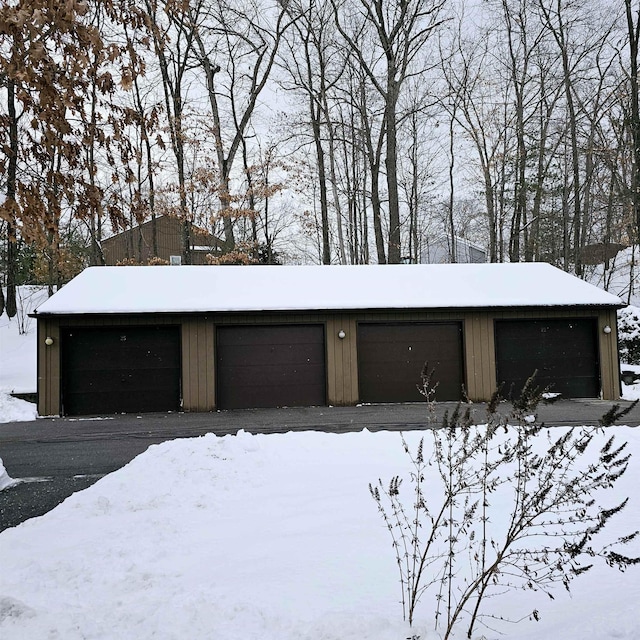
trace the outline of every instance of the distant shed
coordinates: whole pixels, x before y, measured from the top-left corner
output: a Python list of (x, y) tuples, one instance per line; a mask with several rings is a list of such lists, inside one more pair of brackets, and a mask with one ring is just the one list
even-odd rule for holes
[(620, 390), (615, 310), (625, 305), (616, 297), (547, 264), (512, 264), (395, 265), (377, 266), (232, 266), (94, 267), (87, 269), (38, 308), (38, 390), (40, 415), (75, 415), (182, 410), (188, 411), (279, 406), (346, 405), (364, 403), (421, 401), (417, 388), (425, 361), (436, 371), (438, 401), (461, 399), (463, 387), (471, 401), (488, 400), (498, 384), (519, 389), (533, 370), (539, 371), (539, 382), (566, 396), (618, 399)]
[(420, 255), (420, 264), (429, 264), (466, 263), (487, 263), (487, 253), (484, 248), (463, 238), (455, 236), (453, 243), (450, 237), (443, 235), (424, 239)]

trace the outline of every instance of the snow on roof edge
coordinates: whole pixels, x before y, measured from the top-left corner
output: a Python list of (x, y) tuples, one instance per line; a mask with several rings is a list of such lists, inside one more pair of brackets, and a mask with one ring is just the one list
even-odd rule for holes
[(271, 308), (260, 308), (226, 307), (222, 309), (208, 309), (202, 308), (169, 310), (161, 308), (146, 308), (142, 310), (128, 310), (114, 308), (104, 309), (68, 311), (40, 311), (36, 309), (28, 317), (41, 318), (60, 316), (132, 315), (151, 314), (182, 315), (214, 313), (253, 313), (266, 312), (273, 313), (310, 312), (332, 312), (351, 311), (355, 312), (396, 311), (445, 311), (449, 309), (464, 311), (493, 308), (502, 309), (517, 308), (521, 310), (528, 310), (538, 308), (548, 308), (574, 309), (587, 307), (596, 309), (627, 308), (627, 303), (622, 302), (618, 304), (606, 303), (588, 303), (566, 303), (514, 304), (470, 305), (465, 306), (451, 305), (437, 307), (433, 306), (362, 306), (358, 307), (336, 306), (314, 306), (304, 307), (298, 306)]

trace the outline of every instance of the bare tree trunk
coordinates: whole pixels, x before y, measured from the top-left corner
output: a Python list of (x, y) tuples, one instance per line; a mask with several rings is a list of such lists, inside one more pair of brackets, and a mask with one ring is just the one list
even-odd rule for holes
[[(552, 15), (552, 9), (543, 1), (538, 2), (545, 19), (546, 25), (553, 36), (559, 49), (562, 65), (564, 94), (567, 108), (571, 157), (571, 173), (572, 179), (571, 190), (573, 197), (573, 260), (575, 274), (581, 276), (583, 270), (581, 258), (582, 196), (580, 166), (580, 152), (577, 127), (577, 112), (575, 102), (573, 79), (573, 72), (569, 58), (569, 50), (570, 44), (567, 40), (567, 32), (563, 17), (564, 11), (562, 0), (555, 0), (555, 10)], [(571, 249), (568, 246), (565, 250), (565, 268), (568, 269), (569, 265), (567, 258)], [(571, 239), (567, 236), (566, 240), (571, 244)]]
[[(144, 149), (147, 168), (148, 190), (148, 206), (151, 218), (152, 252), (152, 257), (158, 257), (158, 245), (157, 222), (156, 206), (155, 199), (156, 195), (155, 188), (155, 174), (152, 149), (149, 132), (149, 126), (142, 99), (137, 75), (134, 79), (134, 99), (139, 121), (140, 133), (141, 139)], [(142, 181), (139, 182), (139, 190), (142, 191)]]
[(329, 138), (329, 169), (333, 203), (336, 215), (336, 219), (338, 242), (338, 251), (340, 260), (340, 264), (347, 264), (343, 226), (342, 215), (342, 209), (338, 189), (336, 165), (336, 148), (333, 124), (329, 119), (329, 111), (325, 95), (325, 103), (323, 107)]
[(458, 259), (456, 248), (456, 237), (454, 216), (455, 188), (454, 177), (455, 161), (454, 138), (454, 126), (456, 118), (457, 104), (454, 103), (449, 121), (449, 201), (448, 205), (449, 227), (451, 246), (451, 263), (457, 263)]
[(516, 155), (514, 161), (515, 165), (514, 208), (511, 224), (511, 229), (509, 241), (509, 257), (511, 262), (519, 262), (521, 257), (521, 234), (526, 232), (527, 203), (526, 182), (527, 150), (525, 138), (525, 87), (527, 80), (528, 67), (530, 52), (527, 42), (526, 17), (520, 5), (515, 22), (518, 26), (522, 55), (518, 55), (514, 38), (514, 20), (511, 9), (507, 0), (502, 1), (505, 21), (510, 63), (510, 73), (515, 105), (515, 117)]
[[(207, 11), (203, 5), (199, 7), (203, 17), (212, 21), (211, 25), (200, 21), (196, 10), (189, 15), (190, 23), (187, 28), (197, 45), (196, 55), (205, 75), (207, 90), (213, 123), (212, 131), (218, 160), (220, 209), (223, 217), (226, 244), (228, 249), (233, 249), (236, 243), (233, 226), (232, 197), (230, 191), (231, 174), (239, 147), (255, 111), (259, 98), (270, 76), (283, 35), (296, 19), (288, 20), (287, 3), (278, 6), (278, 13), (273, 24), (261, 23), (262, 8), (259, 4), (252, 5), (250, 14), (244, 7), (236, 8), (233, 3), (218, 2), (213, 4), (213, 10)], [(233, 127), (228, 137), (230, 141), (226, 145), (222, 135), (224, 123), (220, 107), (220, 99), (226, 100)], [(216, 84), (216, 75), (223, 70), (221, 64), (226, 65), (229, 86), (221, 93)], [(241, 83), (242, 74), (236, 72), (236, 58), (240, 54), (249, 70)], [(225, 56), (219, 63), (211, 60), (209, 56), (218, 54)], [(212, 36), (211, 42), (205, 39), (209, 31)], [(225, 33), (221, 39), (219, 33)]]
[(18, 256), (17, 247), (17, 229), (15, 216), (16, 196), (17, 163), (18, 153), (18, 120), (15, 102), (15, 81), (10, 77), (7, 81), (7, 99), (9, 126), (9, 159), (6, 179), (7, 183), (6, 192), (8, 207), (5, 207), (7, 227), (7, 265), (6, 282), (7, 294), (4, 302), (6, 313), (10, 319), (17, 314), (16, 293), (16, 281)]
[[(174, 67), (172, 76), (170, 62), (165, 50), (166, 38), (160, 33), (155, 8), (155, 0), (146, 0), (146, 7), (152, 26), (155, 53), (159, 64), (162, 80), (162, 85), (173, 153), (175, 158), (178, 181), (180, 219), (182, 223), (182, 256), (186, 264), (191, 264), (191, 227), (187, 203), (187, 190), (185, 168), (185, 141), (183, 115), (183, 79), (188, 66), (188, 57), (193, 45), (193, 33), (186, 32), (187, 37), (185, 45), (176, 44), (179, 50), (171, 53), (171, 58)], [(166, 10), (167, 18), (176, 24), (179, 31), (183, 34), (182, 22), (173, 15), (173, 8), (167, 4)]]
[(378, 264), (387, 264), (387, 257), (385, 252), (384, 237), (382, 226), (382, 207), (379, 182), (380, 176), (381, 153), (384, 139), (384, 127), (381, 128), (374, 148), (373, 133), (366, 95), (366, 86), (361, 82), (360, 89), (360, 101), (358, 105), (363, 133), (365, 150), (365, 154), (367, 158), (371, 184), (371, 198), (372, 215)]
[(548, 149), (549, 127), (552, 121), (552, 115), (563, 88), (559, 85), (549, 96), (546, 85), (545, 78), (540, 77), (540, 100), (538, 108), (538, 137), (535, 179), (533, 185), (534, 193), (530, 223), (531, 227), (525, 249), (525, 261), (541, 260), (540, 220), (542, 213), (542, 204), (545, 191), (545, 182), (547, 178), (550, 165), (554, 158), (561, 140), (559, 137), (552, 149)]
[(632, 141), (632, 172), (630, 189), (631, 195), (631, 202), (636, 229), (636, 237), (640, 237), (640, 104), (638, 70), (638, 54), (640, 35), (640, 10), (636, 11), (634, 16), (630, 0), (625, 0), (625, 8), (629, 46), (629, 78), (631, 115), (629, 124)]
[(213, 121), (213, 133), (220, 177), (218, 194), (225, 238), (226, 249), (231, 250), (235, 247), (236, 243), (231, 212), (230, 176), (230, 163), (225, 154), (224, 144), (222, 138), (222, 123), (215, 86), (215, 74), (220, 71), (220, 67), (212, 65), (206, 53), (202, 39), (200, 35), (196, 36), (200, 52), (201, 63), (204, 70), (207, 83), (208, 93)]
[(419, 193), (419, 131), (417, 119), (417, 113), (414, 111), (410, 116), (410, 143), (407, 154), (410, 170), (408, 184), (404, 185), (405, 197), (407, 202), (409, 222), (408, 245), (408, 256), (411, 263), (419, 263), (419, 250), (420, 250), (418, 237), (419, 215), (420, 200)]
[(327, 181), (325, 165), (325, 155), (322, 142), (319, 118), (319, 113), (313, 104), (313, 100), (310, 98), (310, 109), (312, 113), (312, 127), (316, 152), (316, 156), (320, 196), (320, 207), (322, 230), (322, 264), (331, 264), (331, 257), (329, 235), (329, 223), (327, 193)]
[[(400, 212), (398, 182), (397, 123), (397, 102), (399, 89), (393, 82), (392, 86), (388, 88), (388, 96), (385, 111), (386, 133), (386, 152), (385, 163), (387, 182), (389, 216), (388, 259), (388, 264), (398, 264), (402, 262), (401, 247)], [(389, 70), (390, 77), (395, 77), (395, 72)]]

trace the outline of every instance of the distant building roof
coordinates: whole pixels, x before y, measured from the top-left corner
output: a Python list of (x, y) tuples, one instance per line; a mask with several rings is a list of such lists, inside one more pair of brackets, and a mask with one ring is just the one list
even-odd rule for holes
[(516, 263), (508, 264), (396, 265), (338, 266), (215, 266), (89, 267), (38, 308), (37, 314), (81, 314), (226, 312), (313, 310), (484, 308), (491, 307), (567, 307), (576, 306), (621, 307), (625, 304), (617, 297), (550, 265), (541, 263)]

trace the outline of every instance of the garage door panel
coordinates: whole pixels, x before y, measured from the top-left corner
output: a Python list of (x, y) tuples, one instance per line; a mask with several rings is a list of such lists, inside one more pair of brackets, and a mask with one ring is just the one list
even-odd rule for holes
[(288, 346), (302, 344), (317, 344), (318, 331), (322, 325), (296, 325), (260, 326), (253, 325), (244, 327), (219, 327), (218, 343), (227, 346), (244, 346), (259, 347)]
[(324, 327), (320, 325), (266, 325), (253, 326), (219, 327), (217, 333), (217, 403), (219, 408), (229, 409), (255, 407), (300, 406), (323, 405), (326, 401), (326, 380)]
[[(277, 359), (278, 364), (304, 364), (324, 358), (324, 346), (305, 343), (294, 345), (288, 344), (254, 345), (248, 345), (242, 344), (233, 346), (233, 353), (232, 358), (233, 366), (245, 366), (252, 367), (258, 362), (267, 362), (272, 359)], [(221, 354), (219, 361), (225, 363), (228, 359), (227, 354)]]
[[(135, 363), (135, 370), (140, 373), (147, 372), (151, 374), (156, 375), (163, 371), (175, 372), (178, 364), (161, 360), (150, 360), (130, 357), (119, 363), (106, 359), (94, 359), (88, 363), (79, 363), (74, 368), (78, 374), (84, 373), (97, 378), (104, 376), (108, 379), (120, 372), (131, 373), (132, 363)], [(80, 382), (83, 376), (78, 375)]]
[(180, 333), (178, 327), (137, 327), (98, 328), (70, 328), (62, 331), (62, 369), (63, 373), (62, 400), (64, 413), (71, 415), (178, 410), (180, 405)]
[[(319, 379), (320, 374), (324, 375), (324, 366), (320, 364), (316, 364), (306, 363), (283, 367), (281, 363), (276, 364), (264, 365), (259, 368), (259, 376), (256, 376), (257, 367), (253, 366), (225, 366), (224, 369), (226, 378), (231, 380), (248, 382), (255, 379), (254, 384), (269, 386), (273, 380), (314, 381)], [(286, 365), (290, 364), (285, 362)]]
[[(156, 389), (151, 389), (144, 391), (137, 391), (134, 397), (129, 394), (119, 396), (117, 407), (114, 403), (112, 390), (94, 391), (90, 396), (85, 393), (69, 393), (66, 397), (66, 404), (73, 407), (73, 411), (66, 414), (71, 415), (83, 415), (117, 413), (139, 413), (178, 410), (164, 408), (158, 410), (158, 393)], [(107, 407), (107, 409), (96, 411), (96, 407)]]
[[(231, 388), (238, 385), (244, 385), (249, 392), (249, 399), (253, 398), (256, 394), (266, 394), (270, 389), (274, 393), (280, 392), (281, 388), (286, 387), (285, 391), (290, 395), (294, 395), (304, 387), (313, 388), (317, 387), (317, 375), (320, 371), (313, 372), (313, 374), (305, 375), (290, 375), (284, 376), (280, 375), (275, 378), (258, 378), (247, 375), (244, 371), (237, 375), (228, 377), (220, 384), (225, 385)], [(293, 387), (297, 387), (293, 394), (290, 392)], [(293, 399), (290, 399), (287, 403), (289, 407)]]
[(428, 363), (430, 369), (434, 369), (434, 380), (439, 381), (436, 397), (440, 400), (458, 400), (461, 396), (463, 368), (462, 361), (462, 336), (460, 323), (361, 323), (358, 327), (358, 360), (360, 399), (364, 402), (407, 402), (424, 400), (418, 389), (424, 364)]
[(164, 389), (170, 388), (175, 382), (175, 371), (171, 369), (146, 368), (148, 369), (136, 369), (136, 371), (116, 370), (91, 371), (87, 370), (78, 371), (78, 375), (72, 386), (67, 389), (67, 394), (73, 393), (75, 394), (93, 392), (103, 389), (109, 393), (126, 392), (135, 384), (135, 394), (141, 393), (147, 390)]
[(519, 392), (529, 377), (537, 370), (536, 384), (541, 387), (549, 387), (552, 391), (561, 393), (566, 397), (598, 397), (600, 388), (596, 322), (592, 319), (540, 319), (532, 320), (495, 321), (497, 382), (504, 385), (504, 392)]

